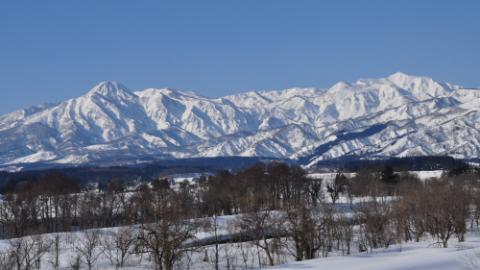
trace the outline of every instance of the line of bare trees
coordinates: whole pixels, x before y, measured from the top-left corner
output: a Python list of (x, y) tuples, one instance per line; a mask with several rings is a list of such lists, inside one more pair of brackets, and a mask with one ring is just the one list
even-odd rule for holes
[[(74, 249), (70, 268), (75, 269), (82, 267), (93, 269), (99, 256), (104, 256), (115, 268), (121, 268), (128, 262), (146, 257), (158, 269), (172, 270), (177, 263), (200, 246), (207, 246), (213, 256), (205, 255), (205, 260), (211, 261), (213, 269), (221, 269), (221, 245), (227, 243), (247, 243), (253, 247), (257, 267), (282, 263), (288, 257), (299, 261), (329, 255), (333, 250), (349, 255), (354, 247), (364, 251), (409, 241), (419, 241), (429, 236), (445, 248), (452, 237), (464, 242), (467, 225), (479, 227), (480, 214), (480, 185), (478, 172), (472, 170), (425, 181), (407, 173), (396, 173), (389, 166), (380, 171), (362, 170), (350, 179), (339, 172), (332, 180), (323, 183), (322, 179), (309, 179), (302, 168), (279, 163), (257, 165), (235, 173), (226, 171), (203, 177), (194, 183), (186, 182), (173, 186), (166, 178), (129, 186), (116, 182), (109, 183), (101, 191), (93, 185), (81, 186), (62, 174), (48, 175), (38, 181), (26, 184), (16, 191), (5, 195), (0, 205), (0, 231), (3, 238), (12, 238), (9, 249), (0, 254), (0, 269), (32, 269), (42, 262), (42, 257), (48, 254), (51, 265), (59, 267), (60, 238), (43, 238), (38, 234), (78, 231), (84, 231)], [(226, 215), (235, 215), (227, 236), (218, 218)], [(199, 230), (207, 231), (211, 238), (199, 242), (196, 236)], [(128, 226), (116, 231), (109, 230), (101, 234), (97, 228)]]

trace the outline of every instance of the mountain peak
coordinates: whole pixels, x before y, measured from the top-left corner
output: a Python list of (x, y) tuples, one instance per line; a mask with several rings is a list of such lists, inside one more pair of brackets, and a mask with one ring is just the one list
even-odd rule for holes
[(387, 77), (364, 79), (352, 83), (340, 82), (325, 90), (301, 88), (293, 88), (277, 91), (250, 92), (218, 98), (208, 98), (168, 88), (131, 92), (123, 85), (114, 81), (105, 81), (96, 85), (85, 95), (62, 102), (55, 106), (48, 106), (19, 111), (0, 117), (0, 167), (18, 163), (83, 164), (118, 164), (165, 158), (193, 158), (223, 156), (249, 156), (293, 158), (313, 164), (309, 161), (333, 159), (356, 155), (362, 158), (380, 158), (394, 156), (451, 154), (463, 158), (472, 158), (480, 156), (480, 129), (475, 128), (480, 120), (480, 90), (454, 92), (456, 88), (444, 83), (439, 83), (427, 77), (413, 76), (398, 72)]
[[(417, 79), (422, 78), (426, 78), (407, 74), (402, 72), (397, 72), (392, 74), (387, 77), (388, 80), (398, 85), (401, 85), (407, 83), (405, 82), (410, 82)], [(430, 79), (429, 77), (428, 79)]]
[(87, 95), (91, 96), (91, 95), (112, 96), (116, 96), (121, 95), (123, 96), (128, 95), (132, 95), (132, 94), (125, 86), (118, 82), (114, 81), (102, 81), (93, 87), (87, 94)]
[(352, 86), (351, 84), (343, 81), (340, 81), (336, 83), (332, 86), (331, 86), (329, 90), (335, 92), (335, 91), (339, 91), (345, 89), (351, 88)]
[(389, 74), (389, 78), (398, 78), (411, 77), (415, 77), (417, 76), (410, 75), (400, 71), (394, 73), (390, 75)]
[(134, 93), (138, 96), (144, 96), (161, 95), (178, 98), (183, 98), (187, 97), (200, 98), (201, 96), (193, 92), (189, 91), (183, 91), (173, 88), (147, 88), (147, 89), (140, 91)]

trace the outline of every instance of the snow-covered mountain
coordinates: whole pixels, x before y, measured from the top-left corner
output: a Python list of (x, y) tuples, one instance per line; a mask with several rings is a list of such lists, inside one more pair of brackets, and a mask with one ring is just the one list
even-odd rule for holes
[(434, 81), (430, 78), (396, 73), (385, 78), (375, 79), (362, 79), (353, 83), (340, 82), (327, 89), (295, 88), (277, 91), (249, 92), (217, 98), (210, 98), (179, 90), (151, 88), (133, 93), (117, 82), (101, 82), (83, 96), (55, 104), (50, 104), (17, 111), (0, 117), (0, 164), (9, 165), (32, 163), (76, 164), (110, 162), (136, 162), (144, 160), (180, 158), (228, 156), (249, 156), (296, 159), (307, 165), (312, 165), (319, 161), (353, 155), (369, 158), (420, 155), (449, 155), (459, 158), (478, 158), (480, 151), (480, 89), (468, 89), (452, 84)]

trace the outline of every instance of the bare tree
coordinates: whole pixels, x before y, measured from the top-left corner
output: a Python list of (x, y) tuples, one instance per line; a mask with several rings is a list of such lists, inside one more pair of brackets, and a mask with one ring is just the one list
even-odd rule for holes
[(463, 241), (466, 228), (466, 219), (468, 216), (468, 210), (469, 202), (466, 191), (455, 185), (455, 183), (445, 180), (431, 181), (427, 186), (425, 197), (426, 199), (426, 208), (434, 211), (426, 211), (426, 227), (430, 234), (440, 240), (444, 248), (447, 248), (449, 239), (455, 234), (458, 236), (460, 241)]
[(70, 268), (73, 270), (79, 270), (81, 266), (81, 260), (82, 260), (80, 255), (76, 255), (73, 259), (73, 260), (70, 261)]
[(182, 246), (186, 241), (193, 238), (195, 226), (192, 226), (189, 222), (161, 220), (156, 224), (144, 225), (141, 229), (138, 239), (139, 241), (139, 248), (150, 254), (153, 259), (156, 269), (161, 270), (172, 270), (176, 261), (180, 259), (181, 257), (188, 249)]
[(352, 221), (347, 218), (342, 218), (338, 221), (338, 225), (340, 233), (340, 240), (342, 243), (342, 254), (350, 255), (351, 251), (351, 246), (353, 238), (353, 228)]
[(14, 269), (15, 265), (15, 262), (13, 254), (11, 249), (8, 249), (0, 253), (0, 269)]
[(284, 216), (284, 225), (288, 235), (295, 245), (295, 251), (294, 255), (296, 260), (298, 261), (315, 258), (316, 252), (321, 248), (322, 242), (322, 235), (323, 229), (322, 227), (323, 223), (319, 212), (314, 209), (304, 205), (298, 205), (298, 207), (286, 209)]
[(340, 173), (336, 173), (334, 180), (327, 184), (327, 190), (330, 195), (331, 200), (334, 205), (339, 198), (340, 194), (346, 191), (347, 189), (348, 184), (348, 180), (346, 176)]
[[(272, 211), (266, 210), (259, 210), (257, 211), (253, 211), (239, 216), (237, 220), (237, 225), (240, 229), (242, 234), (253, 240), (253, 244), (258, 248), (264, 251), (267, 257), (269, 266), (275, 265), (274, 255), (275, 255), (278, 246), (276, 242), (278, 240), (275, 236), (280, 232), (274, 226), (279, 224), (279, 219)], [(258, 254), (259, 258), (260, 254)]]
[(118, 269), (127, 265), (129, 260), (131, 256), (134, 252), (136, 237), (135, 233), (131, 227), (122, 228), (115, 232), (113, 232), (109, 235), (105, 235), (101, 241), (101, 247), (102, 251), (113, 266)]
[(168, 191), (158, 195), (153, 205), (156, 214), (161, 219), (153, 223), (142, 225), (138, 237), (138, 246), (137, 248), (149, 254), (153, 259), (156, 269), (161, 270), (172, 270), (175, 264), (189, 249), (184, 245), (187, 241), (193, 239), (198, 225), (194, 220), (187, 220), (189, 209), (184, 209), (178, 206), (177, 202), (180, 198), (172, 191)]
[(358, 217), (361, 224), (361, 233), (367, 241), (370, 248), (377, 248), (381, 246), (388, 248), (397, 238), (395, 227), (393, 223), (393, 211), (391, 202), (382, 197), (380, 199), (362, 203), (358, 209)]
[(215, 242), (214, 247), (214, 268), (215, 270), (219, 270), (219, 238), (218, 231), (219, 227), (218, 218), (219, 218), (217, 214), (215, 214), (208, 220), (210, 221), (208, 225), (209, 225), (210, 228), (208, 228), (213, 230)]
[(98, 249), (100, 244), (100, 232), (97, 230), (89, 230), (83, 232), (76, 247), (76, 250), (80, 256), (82, 260), (89, 270), (93, 269), (94, 266), (99, 257), (100, 257), (101, 253)]
[(49, 253), (50, 257), (49, 262), (54, 269), (58, 269), (60, 265), (60, 234), (55, 234), (52, 242), (51, 243), (51, 248)]
[(44, 242), (43, 236), (37, 235), (39, 236), (32, 236), (15, 239), (10, 241), (10, 245), (11, 255), (14, 261), (15, 266), (17, 270), (29, 270), (35, 268), (40, 268), (41, 259), (45, 253), (47, 253), (50, 247), (48, 243)]

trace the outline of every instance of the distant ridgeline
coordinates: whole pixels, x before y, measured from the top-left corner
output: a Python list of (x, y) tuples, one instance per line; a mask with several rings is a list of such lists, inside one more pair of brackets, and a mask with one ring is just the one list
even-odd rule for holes
[(419, 156), (396, 158), (396, 157), (380, 160), (367, 160), (352, 156), (339, 159), (322, 161), (321, 161), (316, 164), (315, 168), (318, 169), (329, 169), (328, 168), (341, 170), (347, 172), (355, 172), (363, 168), (378, 169), (387, 166), (394, 168), (394, 170), (399, 171), (444, 170), (450, 170), (469, 167), (467, 161), (461, 160), (448, 156)]
[[(179, 174), (198, 173), (202, 174), (215, 173), (224, 170), (237, 171), (252, 166), (258, 163), (279, 162), (295, 164), (292, 160), (265, 159), (248, 157), (217, 157), (215, 158), (198, 158), (190, 159), (168, 160), (156, 163), (124, 166), (101, 167), (95, 166), (32, 169), (16, 172), (0, 172), (0, 193), (13, 188), (19, 183), (39, 180), (49, 175), (59, 173), (81, 184), (93, 182), (102, 184), (111, 181), (116, 181), (130, 183), (134, 181), (149, 181), (171, 175)], [(443, 170), (454, 171), (463, 171), (470, 166), (464, 161), (447, 156), (434, 156), (391, 158), (383, 160), (362, 160), (357, 157), (351, 156), (347, 158), (318, 162), (310, 171), (324, 170), (329, 170), (349, 172), (355, 172), (365, 168), (378, 170), (387, 166), (391, 167), (396, 171)]]
[[(8, 171), (42, 169), (60, 166), (115, 166), (144, 163), (164, 164), (163, 160), (217, 157), (266, 157), (295, 160), (306, 168), (329, 163), (323, 161), (340, 159), (339, 164), (345, 164), (353, 154), (359, 159), (368, 160), (387, 159), (391, 157), (448, 155), (463, 159), (479, 158), (480, 154), (480, 88), (470, 89), (425, 77), (408, 75), (400, 72), (384, 78), (362, 79), (352, 83), (340, 82), (328, 88), (293, 88), (281, 90), (255, 91), (214, 98), (209, 98), (194, 93), (165, 88), (151, 88), (133, 92), (117, 82), (108, 81), (100, 83), (81, 96), (58, 103), (18, 110), (0, 117), (0, 167)], [(429, 165), (419, 168), (433, 169)]]
[(217, 172), (223, 170), (232, 170), (234, 171), (246, 168), (262, 162), (279, 161), (287, 163), (291, 161), (270, 159), (263, 159), (255, 157), (215, 157), (213, 158), (199, 158), (168, 160), (145, 164), (122, 166), (111, 166), (107, 167), (91, 166), (86, 165), (81, 167), (33, 167), (17, 172), (12, 172), (0, 171), (0, 194), (3, 190), (8, 189), (20, 182), (26, 182), (35, 181), (52, 174), (59, 173), (68, 177), (80, 183), (87, 183), (91, 182), (98, 183), (105, 183), (111, 181), (132, 182), (137, 180), (142, 181), (148, 181), (176, 174), (199, 173), (206, 173)]

